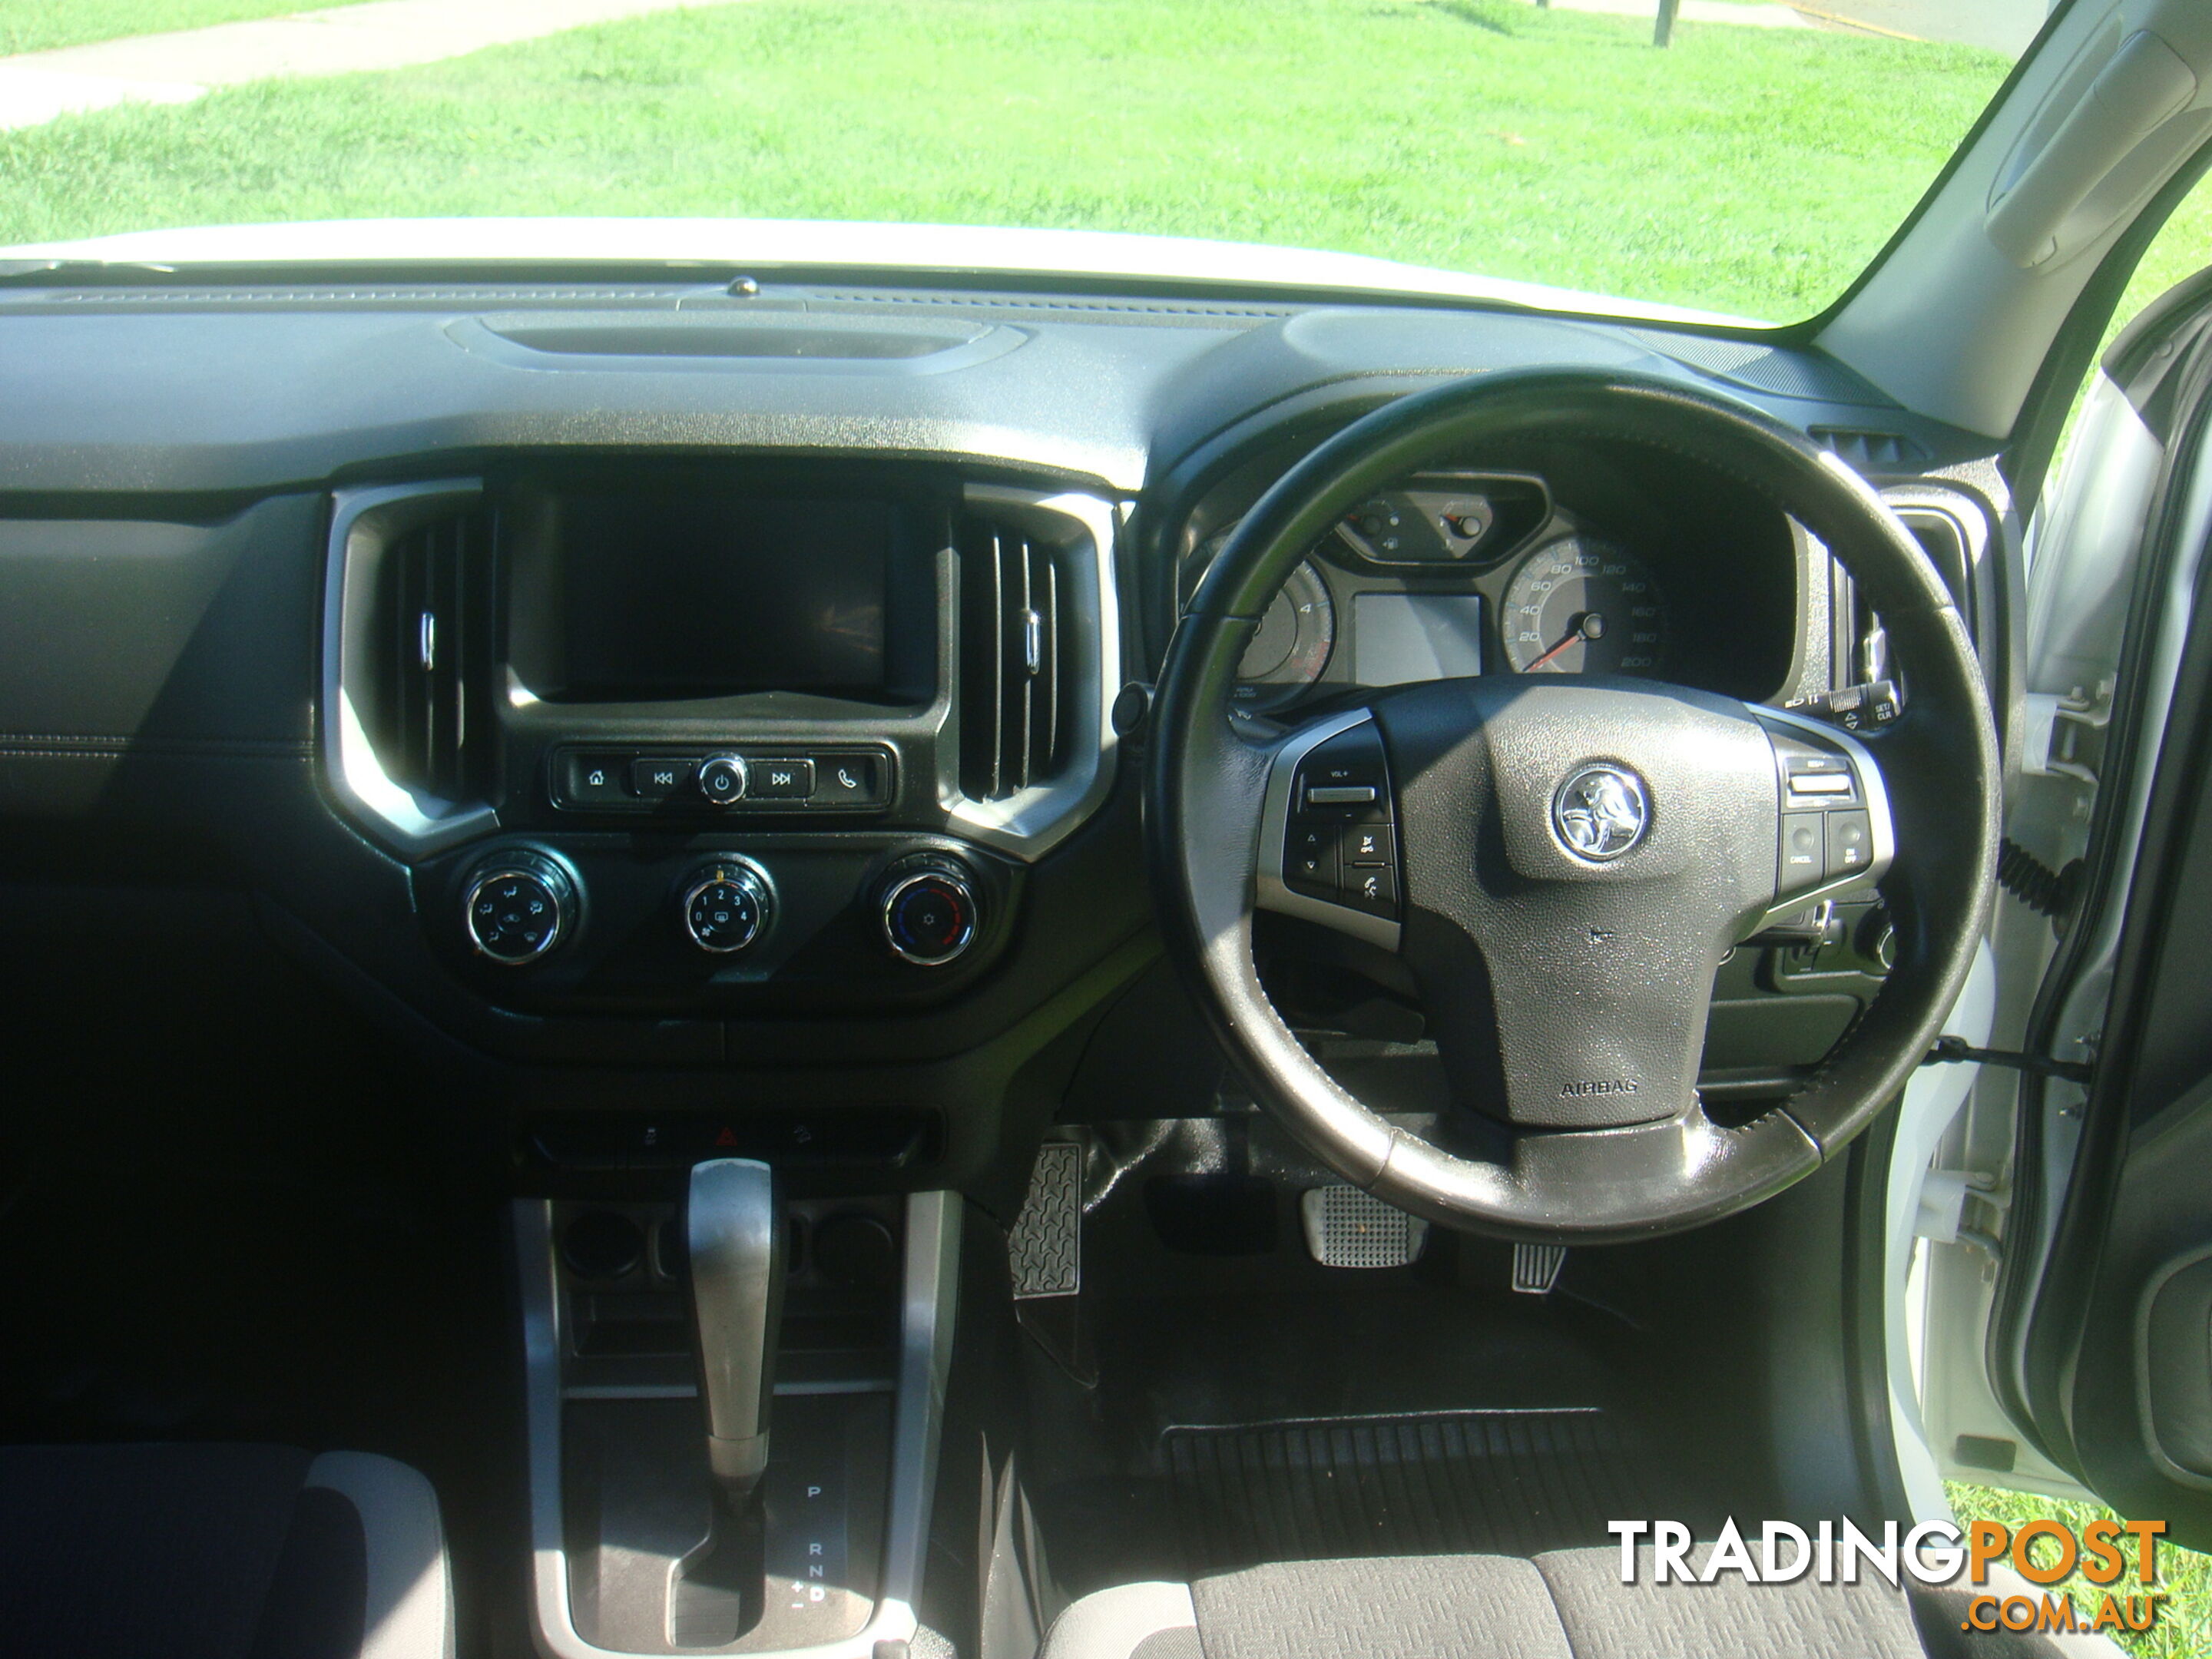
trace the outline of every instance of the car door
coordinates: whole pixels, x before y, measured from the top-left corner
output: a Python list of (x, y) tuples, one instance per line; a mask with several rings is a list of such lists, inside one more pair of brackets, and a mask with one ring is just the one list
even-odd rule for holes
[(2175, 1542), (2212, 1547), (2212, 584), (2204, 580), (2212, 497), (2212, 272), (2203, 273), (2154, 303), (2115, 343), (2083, 410), (2064, 471), (2040, 513), (2028, 583), (2025, 716), (2016, 731), (2021, 773), (2008, 809), (2008, 902), (1995, 936), (2000, 985), (2013, 994), (2011, 1030), (2026, 1066), (1986, 1069), (1948, 1146), (1966, 1216), (1928, 1261), (1923, 1409), (1938, 1466), (1947, 1476), (2063, 1495), (2079, 1483), (2128, 1517), (2164, 1519)]

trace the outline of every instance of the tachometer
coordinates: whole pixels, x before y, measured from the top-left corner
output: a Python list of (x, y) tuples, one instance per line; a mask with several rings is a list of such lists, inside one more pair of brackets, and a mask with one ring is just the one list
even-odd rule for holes
[(1231, 695), (1236, 707), (1258, 711), (1283, 707), (1319, 678), (1326, 668), (1334, 643), (1335, 614), (1325, 580), (1310, 561), (1295, 568), (1266, 611), (1238, 665), (1238, 680)]
[(1667, 649), (1668, 625), (1663, 598), (1646, 566), (1617, 544), (1589, 535), (1570, 535), (1532, 552), (1515, 574), (1504, 594), (1500, 619), (1506, 657), (1515, 672), (1656, 674)]

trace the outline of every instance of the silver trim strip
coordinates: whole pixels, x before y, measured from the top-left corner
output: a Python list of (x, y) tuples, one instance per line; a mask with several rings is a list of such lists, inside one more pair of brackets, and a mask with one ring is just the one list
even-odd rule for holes
[[(696, 1385), (678, 1383), (569, 1384), (562, 1390), (563, 1400), (696, 1399)], [(813, 1396), (895, 1393), (898, 1385), (891, 1379), (872, 1378), (848, 1380), (817, 1380), (775, 1382), (772, 1393), (776, 1396)]]
[(956, 767), (940, 785), (940, 803), (952, 830), (1027, 860), (1042, 857), (1073, 830), (1103, 800), (1113, 782), (1118, 742), (1110, 715), (1121, 688), (1122, 655), (1115, 560), (1119, 518), (1114, 501), (1079, 492), (1048, 495), (1008, 486), (968, 484), (963, 498), (970, 510), (987, 510), (1053, 543), (1061, 552), (1069, 616), (1066, 638), (1074, 653), (1073, 672), (1078, 684), (1092, 684), (1097, 695), (1075, 699), (1069, 763), (1060, 777), (1000, 800), (976, 803), (958, 792)]
[(497, 828), (496, 814), (488, 804), (450, 802), (414, 792), (391, 778), (374, 749), (360, 713), (368, 692), (374, 643), (369, 638), (376, 580), (384, 555), (398, 536), (482, 497), (483, 483), (477, 478), (448, 480), (335, 492), (326, 560), (320, 717), (325, 775), (334, 794), (365, 827), (402, 855), (426, 855)]
[[(1748, 931), (1753, 933), (1820, 902), (1874, 890), (1892, 864), (1896, 850), (1894, 824), (1880, 766), (1871, 751), (1849, 731), (1813, 717), (1761, 705), (1750, 707), (1755, 719), (1778, 720), (1843, 748), (1851, 761), (1867, 804), (1874, 846), (1873, 855), (1865, 869), (1822, 884), (1768, 908)], [(1778, 836), (1781, 813), (1790, 810), (1784, 800), (1778, 769), (1776, 783)]]
[(1290, 795), (1298, 764), (1310, 750), (1328, 739), (1372, 720), (1370, 711), (1356, 708), (1324, 720), (1285, 737), (1272, 760), (1261, 821), (1255, 896), (1255, 907), (1312, 921), (1395, 952), (1400, 946), (1401, 924), (1293, 891), (1286, 884), (1284, 871), (1284, 849), (1290, 814)]
[[(867, 1627), (847, 1640), (753, 1659), (872, 1659), (877, 1643), (914, 1640), (956, 1319), (961, 1201), (955, 1193), (911, 1194), (906, 1200), (901, 1354), (894, 1419), (886, 1548), (882, 1590)], [(517, 1200), (513, 1207), (525, 1344), (534, 1643), (545, 1659), (643, 1659), (588, 1644), (576, 1632), (570, 1613), (562, 1510), (561, 1427), (563, 1399), (559, 1295), (552, 1242), (552, 1206), (548, 1200)]]

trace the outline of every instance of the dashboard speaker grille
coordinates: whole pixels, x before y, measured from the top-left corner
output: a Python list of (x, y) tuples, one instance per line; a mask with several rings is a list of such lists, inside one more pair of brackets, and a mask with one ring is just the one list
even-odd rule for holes
[(962, 790), (971, 800), (1000, 800), (1050, 779), (1063, 764), (1066, 687), (1061, 578), (1056, 550), (1039, 539), (1004, 526), (971, 520), (962, 538)]
[(469, 511), (417, 526), (390, 544), (377, 575), (374, 693), (369, 735), (387, 774), (397, 782), (448, 801), (469, 797), (480, 781), (472, 738), (490, 730), (476, 700), (489, 653), (489, 528), (482, 511)]

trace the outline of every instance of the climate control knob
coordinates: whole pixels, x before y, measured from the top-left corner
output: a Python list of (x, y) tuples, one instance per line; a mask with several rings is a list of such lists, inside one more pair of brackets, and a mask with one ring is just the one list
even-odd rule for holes
[(744, 757), (732, 753), (710, 756), (701, 763), (696, 776), (697, 787), (710, 804), (721, 806), (732, 805), (745, 797), (750, 781), (750, 769)]
[(508, 851), (487, 860), (471, 878), (465, 901), (465, 922), (468, 939), (477, 954), (503, 966), (520, 966), (543, 957), (558, 945), (574, 924), (576, 908), (575, 889), (567, 872), (551, 860), (532, 853)]
[(731, 859), (702, 868), (686, 889), (682, 903), (682, 921), (687, 935), (700, 949), (716, 954), (732, 954), (744, 950), (763, 935), (773, 907), (773, 890), (763, 871), (747, 860)]
[(881, 901), (881, 920), (884, 939), (893, 953), (906, 962), (925, 966), (944, 965), (963, 954), (975, 940), (980, 919), (980, 906), (972, 876), (948, 858), (895, 868), (885, 883)]

